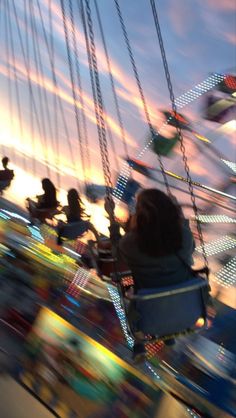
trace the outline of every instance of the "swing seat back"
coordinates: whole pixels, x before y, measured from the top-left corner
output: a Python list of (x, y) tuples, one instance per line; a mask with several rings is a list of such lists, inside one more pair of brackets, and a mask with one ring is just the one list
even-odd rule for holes
[(9, 187), (11, 183), (11, 180), (7, 180), (9, 181), (5, 180), (6, 181), (1, 180), (0, 181), (0, 191), (2, 191)]
[(135, 322), (135, 326), (136, 330), (141, 331), (146, 335), (162, 337), (185, 333), (193, 331), (205, 325), (206, 321), (206, 303), (209, 290), (208, 281), (199, 276), (188, 281), (178, 285), (155, 289), (143, 289), (137, 292), (135, 303), (135, 308), (138, 318)]
[(86, 232), (88, 231), (89, 227), (89, 222), (84, 220), (81, 220), (81, 221), (69, 223), (62, 227), (61, 232), (61, 236), (70, 240), (74, 240), (81, 236)]

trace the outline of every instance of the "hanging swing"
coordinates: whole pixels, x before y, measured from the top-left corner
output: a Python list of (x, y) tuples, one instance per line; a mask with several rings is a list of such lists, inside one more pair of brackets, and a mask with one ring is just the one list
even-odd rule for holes
[[(150, 342), (150, 340), (164, 340), (199, 330), (206, 326), (207, 322), (207, 304), (209, 300), (209, 288), (208, 276), (209, 272), (207, 260), (204, 248), (204, 243), (200, 224), (198, 224), (198, 231), (203, 250), (203, 254), (205, 265), (203, 269), (195, 271), (189, 266), (189, 281), (176, 285), (168, 286), (164, 288), (146, 289), (138, 290), (136, 294), (129, 295), (122, 285), (122, 279), (119, 283), (120, 287), (120, 294), (128, 300), (128, 304), (124, 302), (123, 306), (126, 314), (128, 326), (130, 332), (136, 342)], [(172, 105), (172, 123), (176, 126), (177, 136), (183, 156), (184, 165), (188, 180), (189, 191), (191, 196), (194, 211), (197, 213), (191, 178), (189, 172), (181, 128), (181, 121), (177, 112), (174, 96), (173, 92), (158, 18), (154, 0), (150, 0), (154, 18), (161, 51), (163, 62)], [(168, 193), (171, 197), (171, 194), (167, 179), (164, 175), (164, 168), (160, 156), (164, 152), (157, 147), (156, 150), (160, 164), (161, 169)], [(155, 144), (155, 132), (151, 129), (152, 140)], [(119, 8), (119, 16), (124, 25)], [(116, 6), (118, 7), (118, 1), (115, 0)], [(155, 317), (155, 321), (149, 320)]]
[[(198, 330), (206, 326), (207, 312), (207, 304), (209, 297), (208, 267), (200, 224), (198, 224), (198, 231), (203, 250), (205, 268), (194, 272), (189, 266), (189, 280), (183, 283), (163, 288), (143, 289), (134, 294), (127, 292), (133, 282), (126, 281), (119, 268), (119, 255), (118, 246), (119, 234), (111, 232), (111, 240), (115, 281), (119, 292), (121, 303), (125, 313), (128, 330), (136, 342), (139, 333), (138, 341), (147, 342), (151, 340), (163, 340)], [(110, 191), (111, 183), (109, 162), (103, 116), (103, 105), (98, 72), (96, 54), (89, 1), (85, 0), (91, 48), (87, 38), (87, 47), (91, 77), (95, 94), (94, 101), (102, 162), (107, 194), (106, 202), (109, 207), (109, 212), (111, 223), (110, 231), (115, 226), (114, 205)], [(152, 126), (131, 48), (119, 5), (118, 0), (114, 0), (116, 5), (121, 24), (127, 45), (144, 108), (153, 141), (155, 138), (155, 132)], [(197, 212), (191, 179), (187, 162), (181, 129), (175, 116), (177, 135), (183, 155), (184, 164), (188, 180), (188, 184), (194, 211)], [(161, 34), (158, 34), (165, 70), (168, 75), (168, 85), (171, 95), (173, 115), (177, 115), (175, 102), (163, 45)], [(168, 193), (171, 197), (170, 189), (159, 152), (157, 150), (158, 158)], [(151, 1), (155, 18), (157, 19), (155, 3)], [(83, 10), (83, 2), (81, 2), (83, 20), (85, 29), (85, 18)], [(155, 21), (160, 31), (159, 22)], [(156, 319), (150, 321), (150, 317)], [(94, 76), (96, 83), (92, 80)]]
[(41, 223), (47, 223), (47, 220), (53, 220), (55, 216), (56, 215), (60, 213), (59, 204), (54, 207), (50, 208), (37, 208), (36, 203), (32, 200), (28, 198), (27, 200), (26, 198), (26, 207), (29, 212), (32, 223), (36, 222), (35, 221), (35, 220), (40, 222)]

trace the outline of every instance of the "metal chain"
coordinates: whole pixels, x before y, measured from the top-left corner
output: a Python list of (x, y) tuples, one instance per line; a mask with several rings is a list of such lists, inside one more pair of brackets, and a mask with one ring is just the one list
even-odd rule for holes
[[(51, 46), (48, 40), (45, 26), (42, 12), (40, 2), (39, 0), (36, 0), (37, 5), (43, 33), (44, 40), (48, 54), (52, 75), (53, 83), (55, 91), (54, 98), (54, 112), (55, 118), (54, 122), (55, 130), (56, 148), (57, 166), (60, 167), (60, 143), (59, 139), (58, 118), (58, 110), (60, 111), (61, 119), (63, 125), (68, 146), (71, 160), (73, 165), (74, 172), (76, 173), (76, 166), (73, 152), (66, 120), (61, 98), (59, 85), (58, 84), (55, 68), (54, 55), (54, 50), (53, 33), (50, 34), (51, 40)], [(60, 172), (61, 171), (57, 170), (58, 178), (58, 185), (60, 189), (61, 183), (61, 179)], [(79, 190), (79, 183), (76, 177), (77, 187)]]
[(129, 155), (128, 153), (128, 149), (126, 137), (122, 118), (120, 109), (117, 95), (113, 76), (111, 67), (110, 58), (109, 56), (107, 47), (103, 28), (100, 14), (97, 0), (94, 0), (97, 17), (102, 39), (105, 54), (106, 58), (109, 75), (111, 84), (114, 101), (118, 120), (123, 144), (126, 157), (127, 159)]
[(85, 163), (83, 145), (80, 126), (79, 115), (77, 103), (77, 99), (75, 85), (74, 75), (73, 71), (72, 60), (70, 51), (69, 38), (66, 18), (66, 14), (64, 0), (60, 0), (62, 15), (63, 19), (64, 33), (66, 42), (67, 56), (69, 67), (70, 76), (71, 82), (72, 93), (73, 97), (74, 109), (76, 124), (78, 138), (79, 144), (80, 153), (82, 169), (84, 180), (85, 186), (86, 184), (86, 178)]
[[(10, 48), (9, 41), (9, 28), (7, 16), (7, 11), (5, 7), (5, 35), (6, 43), (5, 41), (6, 49), (6, 54), (7, 74), (8, 94), (8, 101), (9, 111), (11, 126), (10, 128), (11, 136), (13, 136), (13, 92), (11, 80), (11, 76), (10, 55), (10, 51), (9, 46)], [(12, 153), (13, 161), (16, 161), (16, 155), (14, 146), (12, 146)], [(3, 143), (2, 145), (3, 155), (5, 155), (5, 147)], [(0, 9), (1, 7), (1, 2), (0, 4)]]
[(54, 149), (54, 142), (52, 122), (51, 117), (52, 119), (51, 113), (49, 109), (49, 104), (45, 82), (44, 69), (43, 71), (44, 65), (43, 67), (41, 52), (38, 40), (38, 31), (36, 23), (35, 15), (34, 10), (34, 6), (33, 2), (29, 1), (30, 19), (31, 30), (33, 42), (35, 61), (36, 63), (38, 60), (38, 70), (41, 77), (42, 94), (43, 98), (43, 104), (45, 107), (45, 117), (47, 120), (47, 124), (50, 136), (51, 148), (53, 151)]
[[(124, 21), (119, 4), (119, 0), (114, 0), (118, 15), (122, 29), (123, 34), (129, 55), (133, 70), (136, 81), (143, 106), (146, 119), (147, 122), (150, 130), (152, 141), (154, 141), (155, 135), (155, 131), (151, 122), (149, 111), (147, 105), (144, 94), (142, 86), (135, 61), (131, 46), (129, 39)], [(159, 153), (157, 153), (158, 161), (159, 162), (162, 174), (167, 191), (168, 195), (171, 196), (171, 192), (167, 177), (164, 170), (164, 167), (161, 156)]]
[(182, 132), (177, 116), (177, 108), (171, 80), (164, 45), (160, 25), (155, 3), (155, 0), (150, 0), (152, 10), (156, 29), (160, 47), (164, 69), (171, 101), (174, 120), (175, 122), (177, 133), (179, 137), (180, 147), (182, 153), (182, 157), (187, 178), (188, 186), (192, 204), (195, 216), (197, 223), (197, 228), (203, 256), (206, 268), (208, 266), (208, 262), (204, 242), (201, 226), (198, 216), (198, 209), (196, 203), (192, 181), (190, 171), (186, 154), (186, 150), (183, 137)]
[[(95, 112), (97, 123), (98, 134), (99, 140), (99, 144), (101, 143), (102, 145), (102, 135), (100, 127), (99, 113), (97, 101), (97, 97), (95, 85), (93, 70), (91, 55), (90, 50), (89, 42), (86, 25), (86, 23), (85, 18), (82, 1), (81, 4), (81, 10), (82, 20), (84, 28), (84, 30), (86, 45), (88, 56), (89, 67), (90, 71), (90, 75), (92, 88), (94, 103)], [(112, 138), (110, 138), (111, 147), (113, 143)], [(102, 151), (102, 159), (103, 157), (103, 152), (105, 151)], [(108, 123), (107, 125), (107, 130), (108, 128)], [(109, 129), (108, 131), (108, 136), (109, 134)], [(116, 153), (115, 156), (116, 158)]]
[[(61, 186), (61, 178), (60, 171), (58, 167), (60, 167), (60, 155), (59, 144), (58, 121), (57, 112), (58, 106), (58, 99), (57, 93), (53, 95), (53, 117), (52, 128), (53, 132), (52, 135), (53, 149), (55, 154), (56, 176), (57, 182), (57, 186), (60, 190)], [(49, 59), (51, 67), (52, 68), (54, 61), (54, 51), (53, 32), (52, 13), (51, 6), (52, 8), (51, 0), (49, 0), (49, 6), (48, 4), (49, 13), (49, 17), (50, 21), (49, 25), (50, 49), (49, 44), (46, 33), (40, 4), (38, 0), (36, 0), (37, 7), (39, 12), (39, 17), (42, 25), (43, 35), (48, 52)], [(54, 74), (53, 75), (53, 82), (56, 93), (58, 90), (57, 86), (56, 86)], [(32, 9), (34, 15), (34, 2), (30, 2)], [(37, 28), (36, 22), (34, 27)], [(46, 99), (45, 104), (49, 101)], [(40, 54), (38, 51), (38, 56)], [(37, 44), (38, 46), (38, 41)], [(39, 51), (39, 47), (38, 50)]]
[[(21, 34), (19, 18), (17, 12), (15, 2), (15, 0), (12, 0), (13, 10), (14, 15), (20, 44), (23, 60), (25, 66), (26, 72), (26, 76), (28, 84), (29, 92), (30, 97), (32, 101), (32, 106), (35, 116), (38, 129), (40, 138), (43, 138), (40, 121), (39, 115), (38, 115), (36, 103), (33, 92), (33, 87), (32, 83), (31, 76), (27, 60), (27, 58), (24, 46), (22, 34)], [(45, 159), (46, 167), (49, 177), (50, 175), (50, 169), (47, 158), (47, 156), (45, 153)], [(44, 152), (46, 151), (45, 149)]]
[[(40, 60), (39, 53), (37, 57), (37, 49), (38, 43), (36, 40), (36, 35), (35, 26), (33, 21), (33, 17), (32, 2), (29, 2), (30, 26), (31, 30), (33, 53), (37, 83), (36, 82), (38, 93), (38, 101), (39, 105), (38, 107), (41, 121), (43, 140), (43, 146), (44, 150), (45, 160), (47, 164), (46, 170), (47, 174), (47, 177), (51, 178), (51, 173), (49, 165), (49, 160), (50, 160), (47, 148), (46, 120), (47, 115), (49, 119), (49, 108), (45, 113), (45, 106), (46, 108), (45, 101), (45, 86), (43, 74), (43, 69), (40, 65)], [(26, 37), (26, 55), (28, 63), (29, 72), (31, 72), (30, 66), (29, 51), (29, 30), (27, 30), (28, 25), (27, 20), (27, 16), (26, 3), (25, 6), (25, 15)], [(32, 106), (32, 101), (30, 102), (31, 108), (31, 112), (33, 111)], [(43, 100), (43, 95), (44, 97), (44, 103)], [(39, 87), (42, 86), (43, 88)]]
[(81, 107), (81, 112), (83, 128), (85, 148), (85, 152), (86, 162), (85, 167), (86, 179), (87, 181), (89, 176), (90, 178), (91, 168), (91, 159), (89, 149), (88, 133), (86, 120), (84, 108), (84, 101), (82, 83), (81, 79), (81, 75), (79, 61), (79, 56), (77, 44), (76, 39), (74, 16), (73, 5), (72, 0), (69, 0), (70, 21), (72, 29), (72, 38), (73, 46), (75, 61), (76, 74), (78, 83), (79, 93), (79, 99)]
[[(98, 107), (96, 90), (95, 85), (93, 69), (91, 54), (90, 48), (89, 39), (87, 31), (87, 26), (85, 16), (84, 8), (82, 0), (80, 0), (81, 17), (84, 31), (85, 40), (87, 52), (89, 67), (90, 77), (92, 90), (94, 106), (95, 114), (96, 118), (98, 135), (100, 147), (103, 147), (101, 133), (100, 125), (99, 112)], [(101, 152), (101, 155), (103, 159), (103, 152)]]
[[(16, 58), (15, 53), (14, 42), (13, 27), (12, 29), (13, 22), (10, 16), (10, 9), (8, 0), (5, 0), (6, 12), (6, 20), (8, 21), (9, 37), (9, 45), (11, 56), (13, 72), (14, 83), (15, 87), (16, 102), (17, 108), (19, 127), (19, 129), (21, 141), (24, 141), (24, 128), (23, 124), (21, 100), (19, 86), (19, 79), (16, 68)], [(25, 154), (23, 150), (23, 168), (26, 173), (27, 171), (26, 159)]]
[(105, 123), (104, 116), (104, 109), (98, 70), (94, 37), (93, 25), (91, 15), (91, 11), (90, 7), (89, 0), (85, 0), (88, 26), (90, 46), (90, 54), (94, 77), (95, 82), (97, 103), (94, 104), (97, 105), (96, 113), (98, 116), (99, 121), (98, 125), (100, 129), (99, 140), (102, 162), (104, 178), (106, 187), (107, 196), (111, 202), (112, 198), (111, 190), (113, 186), (112, 184), (110, 168), (108, 149), (107, 144)]

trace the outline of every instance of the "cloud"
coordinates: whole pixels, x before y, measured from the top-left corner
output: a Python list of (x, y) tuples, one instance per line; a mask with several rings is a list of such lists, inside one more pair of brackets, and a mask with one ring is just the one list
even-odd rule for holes
[(234, 45), (236, 45), (236, 33), (229, 33), (226, 32), (222, 33), (222, 35), (226, 41)]
[[(119, 64), (112, 58), (110, 53), (110, 62), (112, 74), (115, 81), (117, 94), (128, 102), (131, 103), (138, 108), (139, 112), (141, 110), (143, 117), (143, 106), (134, 77), (125, 72)], [(99, 70), (100, 74), (108, 76), (109, 74), (106, 62), (106, 57), (103, 49), (100, 44), (96, 38), (96, 52)], [(82, 60), (83, 65), (88, 66), (86, 48), (84, 37), (84, 34), (75, 26), (75, 31), (77, 43), (81, 54), (80, 57), (80, 61)], [(57, 19), (54, 23), (54, 28), (61, 39), (64, 43), (64, 36), (63, 23), (61, 18), (60, 13), (56, 4), (52, 2), (54, 14)], [(156, 111), (156, 104), (152, 100), (152, 99), (145, 94), (145, 98), (147, 103), (151, 118), (155, 119)], [(68, 27), (71, 32), (72, 29), (69, 21), (68, 23)]]
[[(215, 1), (208, 0), (206, 4), (200, 10), (203, 23), (205, 30), (206, 31), (211, 34), (212, 38), (211, 42), (215, 42), (217, 37), (223, 44), (227, 43), (235, 45), (235, 40), (236, 36), (235, 31), (235, 24), (234, 13), (231, 12), (236, 11), (236, 2), (233, 0), (233, 2)], [(218, 52), (219, 57), (221, 56), (219, 54), (223, 51), (219, 50)], [(224, 12), (229, 12), (224, 16)], [(234, 54), (233, 50), (231, 54)]]
[(222, 11), (226, 11), (230, 12), (231, 11), (236, 11), (236, 4), (235, 0), (207, 0), (207, 4), (212, 8), (217, 9)]
[[(59, 95), (62, 100), (71, 105), (74, 106), (74, 102), (71, 93), (60, 87), (56, 88), (52, 80), (44, 75), (43, 81), (41, 76), (40, 80), (36, 72), (31, 67), (30, 72), (30, 79), (32, 84), (38, 85), (43, 88), (50, 93), (55, 95)], [(94, 106), (93, 101), (85, 92), (83, 97), (86, 104), (85, 108), (84, 108), (86, 116), (92, 123), (96, 125), (96, 118), (94, 114)], [(113, 133), (119, 137), (121, 137), (120, 127), (113, 117), (109, 114), (105, 114), (107, 122)], [(19, 60), (15, 60), (15, 67), (17, 72), (26, 83), (27, 79), (27, 71), (23, 63)], [(135, 139), (126, 131), (125, 131), (127, 143), (133, 147), (137, 146)], [(57, 70), (56, 74), (59, 75), (61, 80), (63, 80), (66, 86), (70, 87), (70, 83), (63, 73)], [(0, 72), (7, 77), (8, 74), (6, 69), (2, 66), (0, 66)], [(81, 104), (77, 100), (76, 105), (79, 108), (81, 108)], [(10, 62), (12, 66), (13, 64)]]
[(188, 32), (192, 29), (194, 22), (194, 17), (193, 10), (191, 7), (190, 2), (186, 1), (185, 2), (181, 2), (181, 8), (180, 6), (180, 2), (179, 2), (175, 0), (171, 0), (169, 3), (168, 14), (172, 27), (178, 36), (182, 37), (186, 36)]

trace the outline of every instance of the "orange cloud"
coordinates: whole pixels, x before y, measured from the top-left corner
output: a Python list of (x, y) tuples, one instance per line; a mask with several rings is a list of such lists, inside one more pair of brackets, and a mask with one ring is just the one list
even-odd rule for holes
[[(83, 92), (83, 97), (85, 105), (87, 105), (84, 110), (85, 110), (86, 115), (92, 122), (96, 124), (96, 118), (90, 114), (90, 116), (88, 116), (88, 112), (94, 112), (94, 103), (91, 97), (85, 92)], [(107, 113), (105, 115), (107, 123), (112, 130), (117, 136), (121, 137), (121, 134), (120, 127), (114, 119)], [(70, 82), (64, 75), (64, 74), (57, 69), (56, 72), (57, 77), (61, 79), (67, 87), (71, 88), (71, 86)], [(137, 147), (137, 145), (135, 140), (125, 129), (125, 136), (128, 144), (133, 147)], [(77, 89), (77, 98), (79, 95), (79, 89)], [(78, 107), (81, 107), (80, 103), (78, 103)]]
[[(30, 78), (32, 83), (46, 89), (46, 90), (52, 94), (59, 95), (63, 101), (68, 103), (73, 106), (74, 102), (72, 96), (73, 95), (68, 94), (65, 90), (60, 87), (56, 88), (52, 80), (44, 76), (44, 79), (38, 77), (36, 72), (31, 68), (30, 73)], [(87, 118), (94, 124), (96, 125), (96, 118), (94, 114), (94, 109), (93, 100), (84, 92), (84, 100), (87, 105), (84, 110)], [(120, 127), (117, 123), (113, 118), (113, 117), (108, 114), (107, 113), (106, 118), (107, 122), (113, 133), (121, 137)], [(25, 67), (19, 60), (15, 60), (15, 64), (17, 72), (27, 81), (27, 72)], [(137, 145), (134, 139), (126, 131), (126, 139), (128, 144), (133, 147), (136, 147)], [(57, 69), (57, 77), (60, 73), (60, 77), (68, 87), (70, 87), (70, 83), (65, 76), (63, 76)], [(0, 71), (3, 75), (7, 76), (8, 74), (6, 69), (2, 66), (1, 65)], [(81, 105), (77, 100), (76, 106), (81, 109)]]
[[(119, 96), (129, 102), (136, 106), (138, 109), (142, 111), (142, 115), (144, 114), (143, 109), (143, 105), (139, 95), (136, 83), (134, 80), (134, 77), (129, 76), (116, 62), (110, 55), (110, 61), (112, 72), (113, 78), (122, 86), (122, 90), (117, 87), (116, 89)], [(85, 40), (84, 39), (84, 35), (76, 26), (75, 30), (76, 38), (81, 55), (80, 59), (82, 59), (84, 65), (88, 66), (87, 60)], [(96, 39), (96, 52), (99, 70), (103, 74), (107, 75), (108, 71), (106, 63), (106, 58), (103, 50), (100, 45)], [(63, 25), (62, 21), (61, 14), (56, 4), (52, 2), (52, 9), (57, 19), (54, 25), (58, 35), (64, 40), (64, 34)], [(146, 100), (150, 114), (151, 120), (155, 121), (156, 111), (155, 109), (156, 105), (150, 98), (146, 97)], [(68, 21), (68, 28), (71, 32), (72, 29)]]

